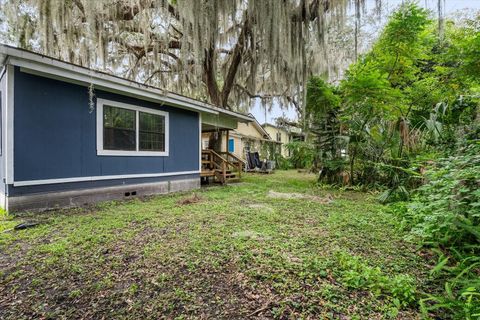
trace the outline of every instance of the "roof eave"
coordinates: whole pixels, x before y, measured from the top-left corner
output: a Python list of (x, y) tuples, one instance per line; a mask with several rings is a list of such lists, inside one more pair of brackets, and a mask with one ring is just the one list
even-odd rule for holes
[(27, 51), (3, 45), (0, 45), (0, 59), (3, 64), (9, 64), (17, 66), (38, 74), (87, 85), (92, 84), (97, 87), (109, 91), (119, 91), (128, 93), (131, 95), (161, 102), (181, 108), (205, 113), (216, 114), (222, 113), (233, 117), (240, 121), (249, 122), (254, 120), (249, 116), (216, 107), (207, 103), (196, 100), (180, 95), (111, 75), (65, 62), (45, 56)]

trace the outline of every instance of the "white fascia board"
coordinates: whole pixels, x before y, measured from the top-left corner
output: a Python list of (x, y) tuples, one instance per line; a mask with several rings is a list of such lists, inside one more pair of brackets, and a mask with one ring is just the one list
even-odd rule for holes
[(238, 120), (242, 120), (242, 122), (252, 122), (256, 120), (253, 117), (228, 110), (224, 109), (219, 109), (221, 108), (214, 107), (217, 112), (222, 113), (228, 115), (237, 119)]
[[(43, 76), (51, 75), (60, 80), (73, 80), (86, 86), (93, 84), (96, 88), (107, 91), (112, 91), (124, 93), (137, 97), (155, 101), (189, 110), (191, 110), (214, 114), (218, 114), (218, 111), (204, 103), (181, 96), (178, 96), (163, 90), (145, 86), (123, 79), (111, 76), (101, 73), (49, 59), (44, 57), (39, 57), (51, 61), (50, 64), (25, 59), (14, 56), (10, 56), (8, 63), (26, 69), (25, 71)], [(61, 63), (63, 66), (56, 66)]]
[(87, 85), (92, 83), (101, 89), (108, 91), (114, 90), (128, 93), (151, 100), (158, 101), (187, 109), (213, 114), (222, 113), (233, 117), (243, 122), (250, 122), (255, 121), (253, 117), (221, 108), (187, 97), (152, 87), (139, 84), (132, 81), (68, 63), (38, 54), (5, 46), (0, 45), (0, 55), (6, 55), (10, 57), (7, 63), (33, 70), (44, 74), (56, 76), (65, 80), (71, 79)]

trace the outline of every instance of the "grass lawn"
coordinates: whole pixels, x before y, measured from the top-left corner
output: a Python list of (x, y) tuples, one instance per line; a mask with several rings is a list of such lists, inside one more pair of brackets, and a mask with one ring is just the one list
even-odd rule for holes
[[(413, 319), (420, 318), (418, 307), (412, 300), (429, 287), (428, 273), (432, 263), (412, 245), (403, 240), (404, 235), (393, 217), (376, 202), (374, 196), (358, 192), (325, 190), (315, 186), (315, 176), (293, 171), (280, 172), (270, 175), (247, 175), (242, 182), (224, 187), (210, 187), (194, 192), (140, 199), (125, 202), (107, 203), (89, 208), (63, 210), (27, 217), (0, 219), (0, 319), (61, 318), (158, 319), (223, 318), (234, 319), (257, 318), (296, 318), (369, 319), (384, 318)], [(6, 231), (18, 223), (30, 219), (41, 220), (41, 225), (21, 231)]]

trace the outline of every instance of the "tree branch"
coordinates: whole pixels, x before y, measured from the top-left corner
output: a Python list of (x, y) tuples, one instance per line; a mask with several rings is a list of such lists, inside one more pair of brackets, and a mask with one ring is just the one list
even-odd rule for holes
[(224, 83), (221, 94), (220, 100), (221, 106), (227, 105), (228, 101), (228, 97), (232, 89), (236, 76), (239, 66), (242, 60), (242, 55), (244, 51), (245, 45), (245, 40), (247, 35), (250, 31), (250, 24), (248, 19), (245, 14), (245, 19), (235, 47), (231, 56), (231, 63), (228, 69), (227, 74), (225, 78)]

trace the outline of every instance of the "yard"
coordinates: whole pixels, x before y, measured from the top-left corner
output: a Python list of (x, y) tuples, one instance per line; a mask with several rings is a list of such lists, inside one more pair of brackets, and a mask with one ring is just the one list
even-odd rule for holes
[[(420, 318), (418, 306), (413, 300), (432, 286), (427, 277), (432, 264), (425, 252), (419, 252), (414, 245), (405, 242), (396, 219), (376, 202), (374, 195), (359, 192), (326, 190), (315, 185), (315, 176), (293, 171), (280, 171), (270, 175), (247, 175), (242, 182), (224, 187), (208, 187), (200, 191), (117, 203), (108, 203), (88, 208), (64, 210), (34, 216), (0, 220), (0, 319), (61, 318), (114, 318), (118, 319), (199, 318), (326, 318), (355, 319), (397, 317), (403, 319)], [(4, 231), (29, 218), (40, 221), (39, 226), (19, 231)]]

